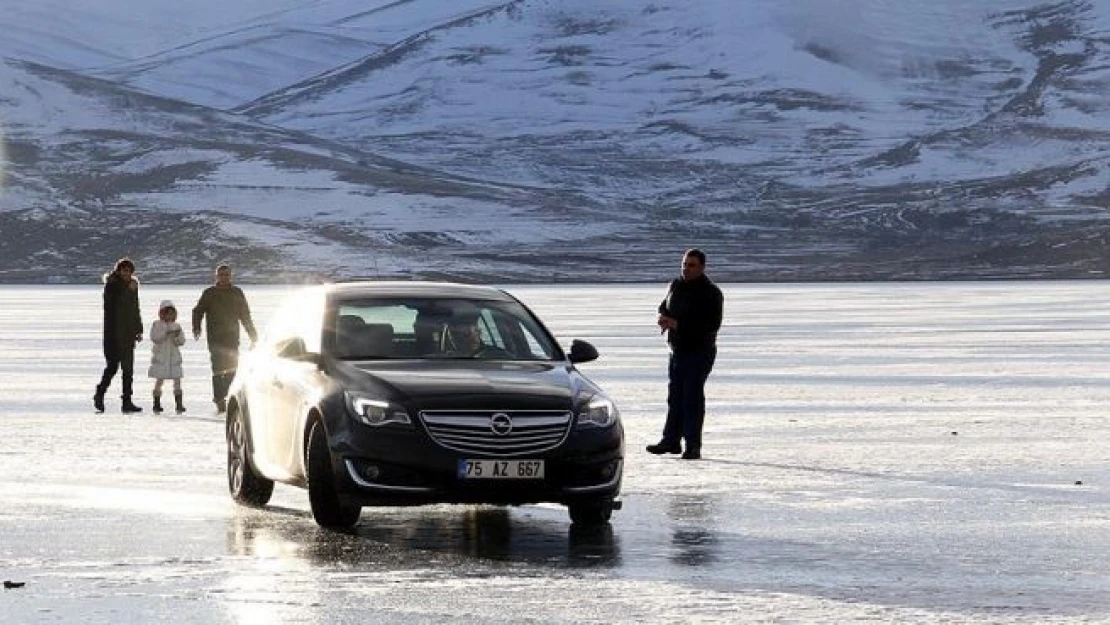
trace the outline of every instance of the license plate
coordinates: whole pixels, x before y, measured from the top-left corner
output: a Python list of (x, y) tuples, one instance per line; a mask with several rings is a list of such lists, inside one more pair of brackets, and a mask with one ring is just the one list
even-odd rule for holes
[(466, 459), (458, 461), (458, 478), (463, 479), (544, 479), (544, 460), (502, 460), (480, 459)]

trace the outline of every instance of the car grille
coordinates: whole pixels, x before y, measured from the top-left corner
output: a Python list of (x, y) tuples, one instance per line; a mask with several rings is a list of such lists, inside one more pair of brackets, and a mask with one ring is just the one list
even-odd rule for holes
[[(508, 456), (532, 454), (552, 449), (562, 443), (569, 431), (573, 415), (569, 412), (551, 411), (461, 411), (436, 410), (420, 412), (420, 416), (434, 441), (446, 448), (466, 453)], [(511, 421), (511, 427), (506, 434), (503, 430), (506, 420)], [(502, 426), (502, 433), (496, 432), (494, 427), (495, 421)]]

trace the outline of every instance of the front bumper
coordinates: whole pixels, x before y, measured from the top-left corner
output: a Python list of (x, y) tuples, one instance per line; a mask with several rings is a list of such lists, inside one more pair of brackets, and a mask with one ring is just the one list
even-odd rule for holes
[(616, 498), (620, 491), (623, 469), (623, 432), (619, 423), (611, 428), (574, 431), (556, 448), (525, 457), (515, 456), (507, 459), (543, 460), (545, 464), (543, 479), (465, 479), (458, 476), (459, 461), (470, 459), (501, 459), (495, 454), (474, 455), (448, 449), (436, 443), (419, 428), (370, 431), (356, 423), (336, 440), (332, 449), (337, 482), (344, 497), (360, 505), (416, 505), (432, 503), (463, 503), (513, 505), (547, 502), (566, 504), (582, 501)]

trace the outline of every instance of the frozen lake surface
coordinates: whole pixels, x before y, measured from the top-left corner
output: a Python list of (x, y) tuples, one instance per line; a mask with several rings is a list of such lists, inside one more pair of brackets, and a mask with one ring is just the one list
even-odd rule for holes
[[(304, 491), (279, 486), (269, 510), (238, 509), (226, 494), (223, 424), (212, 408), (204, 342), (186, 344), (185, 417), (149, 415), (148, 341), (137, 348), (136, 395), (145, 415), (118, 414), (118, 377), (103, 415), (92, 414), (91, 395), (101, 369), (99, 287), (0, 288), (0, 577), (26, 586), (0, 590), (0, 623), (166, 623), (207, 624), (354, 623), (873, 622), (960, 623), (1110, 622), (1110, 420), (1110, 283), (1067, 283), (728, 285), (719, 359), (709, 385), (703, 462), (649, 456), (642, 448), (658, 439), (665, 402), (666, 349), (654, 326), (654, 311), (665, 286), (510, 287), (544, 320), (565, 346), (575, 337), (593, 341), (602, 357), (580, 368), (617, 398), (628, 436), (623, 508), (606, 530), (572, 531), (562, 507), (480, 508), (456, 506), (366, 509), (354, 535), (325, 532), (312, 523)], [(183, 312), (191, 308), (202, 288), (142, 286), (141, 299), (148, 329), (159, 300), (173, 298)], [(260, 323), (286, 289), (245, 286)]]

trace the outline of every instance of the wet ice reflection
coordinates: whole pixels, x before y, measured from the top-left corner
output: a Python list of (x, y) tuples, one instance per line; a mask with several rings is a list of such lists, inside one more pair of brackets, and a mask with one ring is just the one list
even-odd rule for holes
[[(710, 381), (705, 460), (695, 463), (646, 455), (642, 446), (657, 441), (664, 407), (665, 353), (650, 315), (660, 294), (656, 287), (514, 288), (560, 338), (583, 338), (597, 344), (602, 358), (585, 371), (617, 397), (629, 436), (623, 507), (608, 528), (575, 530), (562, 507), (478, 508), (459, 506), (366, 509), (353, 533), (328, 532), (314, 526), (303, 491), (281, 486), (263, 511), (237, 507), (227, 497), (222, 418), (197, 406), (187, 417), (91, 415), (91, 385), (101, 366), (99, 292), (93, 287), (0, 290), (0, 576), (27, 584), (0, 594), (0, 623), (221, 624), (304, 623), (737, 622), (737, 613), (779, 622), (1045, 623), (1106, 622), (1110, 613), (1110, 562), (1106, 406), (1110, 405), (1110, 284), (1089, 283), (899, 285), (736, 285), (725, 292), (737, 304), (720, 338), (725, 350)], [(203, 342), (186, 345), (186, 397), (206, 397), (208, 362)], [(144, 302), (193, 299), (198, 289), (144, 286)], [(284, 290), (252, 287), (249, 291), (261, 319)], [(69, 310), (64, 329), (26, 322), (45, 311)]]
[(718, 512), (715, 508), (715, 497), (711, 495), (685, 494), (670, 496), (667, 502), (667, 516), (672, 525), (670, 561), (685, 566), (702, 566), (714, 563), (717, 559), (716, 552), (720, 546), (713, 525)]
[(420, 567), (434, 563), (462, 566), (475, 559), (507, 564), (521, 564), (578, 568), (620, 566), (620, 542), (611, 525), (596, 527), (575, 527), (562, 520), (537, 519), (517, 514), (506, 508), (446, 507), (398, 509), (365, 509), (361, 524), (351, 531), (339, 532), (315, 527), (303, 512), (270, 508), (263, 512), (238, 513), (229, 519), (228, 550), (229, 554), (277, 561), (290, 571), (307, 565), (355, 570), (384, 566)]

